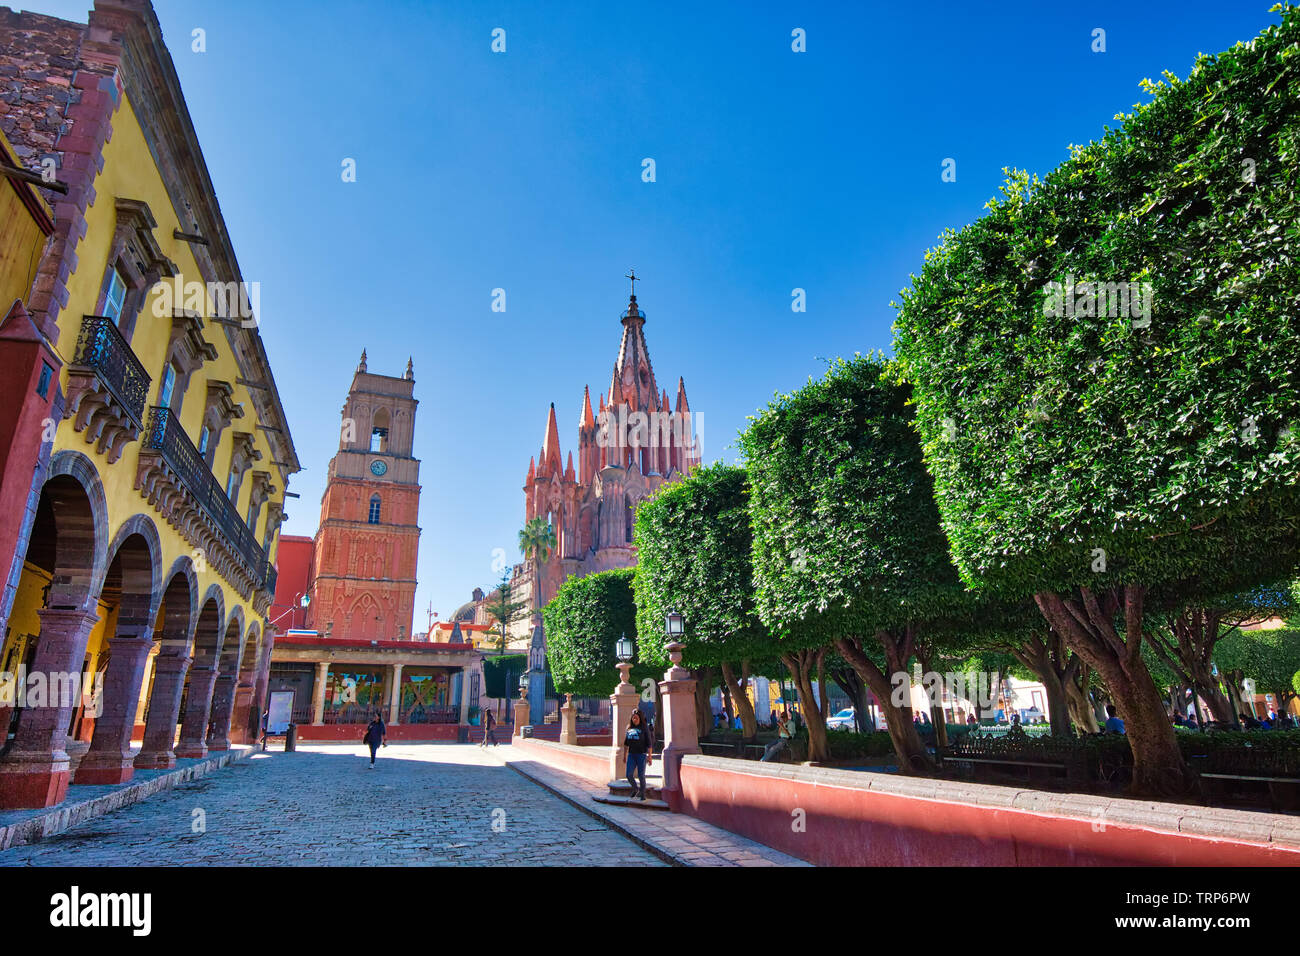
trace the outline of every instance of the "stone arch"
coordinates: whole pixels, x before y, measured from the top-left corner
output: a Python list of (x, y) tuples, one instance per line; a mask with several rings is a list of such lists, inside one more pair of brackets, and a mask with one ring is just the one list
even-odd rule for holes
[(237, 675), (244, 649), (245, 625), (243, 607), (238, 605), (232, 609), (223, 629), (223, 635), (219, 657), (219, 669), (221, 674)]
[[(119, 627), (123, 626), (123, 612), (131, 613), (129, 626), (135, 626), (137, 622), (151, 627), (162, 598), (162, 566), (161, 544), (156, 525), (150, 517), (144, 514), (136, 514), (125, 520), (107, 548), (105, 574), (95, 585), (95, 592), (102, 595), (106, 587), (111, 589), (115, 584), (109, 579), (114, 573), (114, 563), (125, 557), (129, 559), (118, 569), (124, 580), (119, 583), (125, 593), (128, 587), (134, 595), (148, 593), (147, 604), (138, 607), (133, 603), (119, 611)], [(144, 544), (145, 553), (134, 558), (123, 555), (122, 550), (131, 536), (138, 536)], [(140, 576), (140, 557), (147, 557), (148, 580)]]
[[(208, 588), (199, 601), (200, 612), (196, 623), (191, 653), (194, 667), (207, 666), (216, 666), (224, 636), (226, 619), (224, 604), (224, 594), (220, 585), (213, 582)], [(209, 614), (210, 607), (215, 609)]]
[[(99, 599), (116, 617), (99, 656), (96, 679), (102, 696), (89, 747), (76, 772), (77, 784), (113, 784), (128, 781), (134, 772), (130, 744), (148, 657), (154, 646), (152, 632), (161, 598), (160, 546), (153, 522), (141, 514), (125, 521), (109, 549), (110, 560), (99, 590)], [(83, 714), (75, 713), (74, 728), (80, 727)], [(73, 732), (83, 741), (87, 739), (79, 728)]]
[(175, 756), (185, 758), (200, 758), (206, 756), (208, 750), (206, 740), (225, 627), (224, 597), (219, 585), (213, 584), (204, 594), (195, 628), (192, 658), (188, 678), (183, 695), (180, 738), (175, 750)]
[(107, 504), (102, 483), (93, 462), (86, 455), (65, 449), (53, 455), (39, 499), (36, 520), (28, 543), (28, 559), (43, 567), (48, 566), (53, 578), (47, 603), (50, 608), (93, 610), (107, 566), (108, 544)]
[(199, 583), (191, 556), (183, 555), (175, 560), (166, 573), (159, 609), (162, 613), (161, 621), (155, 632), (161, 643), (159, 653), (188, 657), (194, 633), (199, 603)]

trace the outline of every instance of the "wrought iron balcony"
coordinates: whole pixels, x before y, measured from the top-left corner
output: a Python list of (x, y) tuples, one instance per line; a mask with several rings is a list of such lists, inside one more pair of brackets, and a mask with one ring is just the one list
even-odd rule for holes
[(190, 542), (203, 549), (208, 563), (214, 563), (220, 573), (239, 584), (242, 591), (274, 591), (275, 571), (255, 537), (169, 408), (153, 406), (141, 451), (136, 486)]
[(97, 451), (106, 454), (109, 463), (117, 461), (125, 445), (137, 438), (142, 427), (144, 406), (151, 379), (111, 317), (83, 316), (73, 363), (69, 366), (69, 382), (65, 418), (74, 418), (74, 431), (86, 431), (86, 443), (97, 443)]

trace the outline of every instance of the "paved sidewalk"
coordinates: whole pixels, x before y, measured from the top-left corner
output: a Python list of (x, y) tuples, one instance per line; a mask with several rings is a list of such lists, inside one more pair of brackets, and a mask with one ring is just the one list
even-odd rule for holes
[(666, 862), (684, 866), (776, 866), (807, 867), (811, 864), (688, 815), (597, 803), (592, 797), (609, 794), (607, 787), (556, 769), (538, 761), (516, 756), (509, 745), (487, 750), (514, 770), (550, 791), (584, 812), (600, 820)]
[(114, 866), (151, 865), (176, 866), (428, 866), (433, 865), (664, 866), (663, 860), (601, 821), (579, 812), (574, 807), (469, 745), (395, 744), (381, 750), (376, 769), (371, 769), (360, 745), (310, 744), (293, 753), (255, 753), (229, 767), (31, 844), (0, 851), (0, 867), (29, 865)]

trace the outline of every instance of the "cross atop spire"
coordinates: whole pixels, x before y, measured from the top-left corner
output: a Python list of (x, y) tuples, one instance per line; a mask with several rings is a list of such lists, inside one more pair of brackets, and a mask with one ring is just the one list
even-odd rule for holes
[(636, 277), (634, 269), (631, 269), (628, 275), (624, 277), (631, 279), (631, 294), (634, 301), (635, 298), (635, 281), (637, 281), (638, 277)]

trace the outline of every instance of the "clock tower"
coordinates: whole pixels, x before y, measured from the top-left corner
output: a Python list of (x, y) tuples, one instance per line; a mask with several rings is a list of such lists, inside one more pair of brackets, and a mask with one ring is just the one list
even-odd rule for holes
[(329, 466), (315, 546), (313, 578), (309, 611), (313, 627), (326, 637), (371, 640), (411, 640), (418, 548), (419, 461), (412, 456), (413, 430), (417, 401), (413, 396), (413, 365), (409, 360), (404, 376), (394, 377), (369, 373), (364, 350), (343, 409), (339, 448)]

